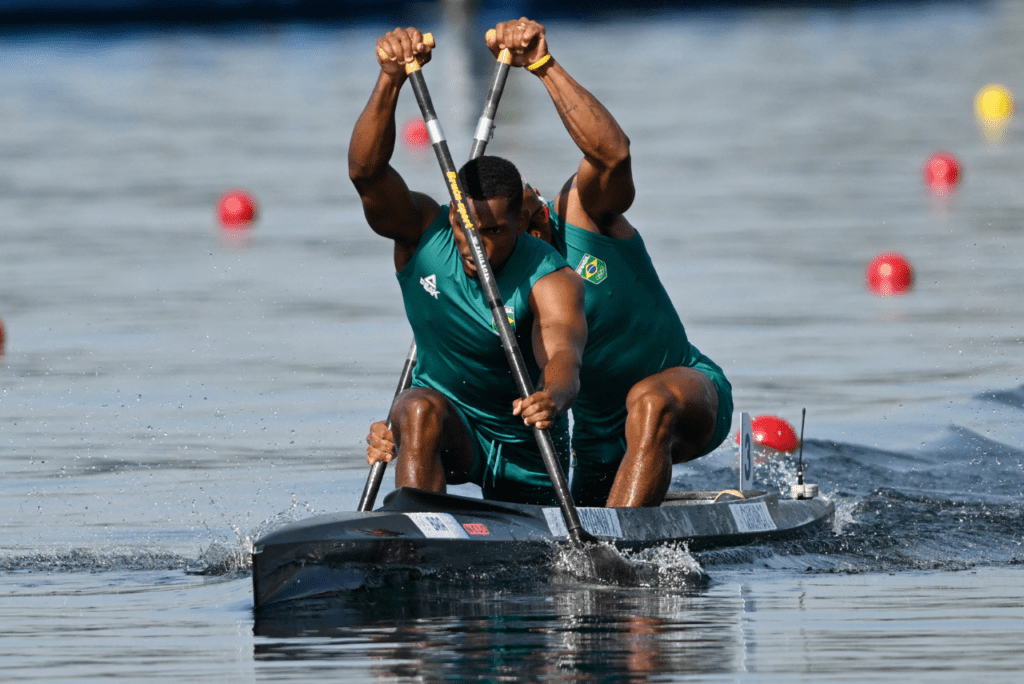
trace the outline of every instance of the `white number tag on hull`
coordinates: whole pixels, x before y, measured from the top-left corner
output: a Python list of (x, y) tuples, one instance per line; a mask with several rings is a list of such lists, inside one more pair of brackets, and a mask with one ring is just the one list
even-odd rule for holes
[(744, 412), (741, 415), (740, 467), (739, 470), (740, 477), (739, 484), (739, 490), (742, 492), (753, 490), (753, 475), (754, 469), (753, 446), (753, 436), (751, 418), (748, 413)]
[(451, 514), (435, 512), (422, 512), (420, 513), (409, 513), (405, 514), (420, 530), (428, 538), (467, 539), (469, 535)]

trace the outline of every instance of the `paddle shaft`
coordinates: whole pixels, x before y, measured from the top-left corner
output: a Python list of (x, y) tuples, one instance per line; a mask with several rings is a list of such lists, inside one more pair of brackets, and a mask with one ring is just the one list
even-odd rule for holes
[[(373, 506), (387, 467), (387, 461), (377, 461), (371, 468), (357, 511), (372, 511)], [(416, 362), (417, 348), (414, 339), (410, 346), (399, 380), (392, 403), (392, 407), (400, 394), (410, 387), (412, 372)], [(389, 416), (386, 427), (391, 428), (391, 421)]]
[[(437, 119), (427, 87), (418, 63), (414, 62), (407, 65), (407, 72), (444, 177), (455, 212), (469, 245), (477, 269), (478, 279), (489, 306), (521, 398), (525, 398), (533, 394), (533, 386), (507, 317), (492, 269), (465, 200), (465, 193), (459, 182), (457, 172), (441, 127)], [(583, 529), (549, 432), (535, 427), (533, 431), (550, 478), (567, 528), (569, 538), (578, 546), (593, 539)]]
[(497, 109), (511, 66), (511, 52), (506, 48), (500, 52), (497, 59), (491, 84), (485, 102), (484, 107), (478, 122), (470, 155), (471, 160), (483, 155), (487, 145), (493, 133)]
[[(505, 48), (498, 55), (491, 84), (489, 88), (483, 109), (477, 125), (470, 155), (470, 160), (482, 156), (493, 133), (495, 116), (511, 66), (511, 52)], [(378, 461), (371, 467), (357, 511), (372, 511), (380, 487), (387, 467), (387, 461)], [(399, 395), (411, 386), (412, 371), (416, 361), (417, 346), (414, 338), (411, 344), (391, 405), (392, 409)], [(428, 34), (423, 37), (426, 44), (433, 45), (432, 35)], [(390, 408), (387, 428), (391, 430)]]

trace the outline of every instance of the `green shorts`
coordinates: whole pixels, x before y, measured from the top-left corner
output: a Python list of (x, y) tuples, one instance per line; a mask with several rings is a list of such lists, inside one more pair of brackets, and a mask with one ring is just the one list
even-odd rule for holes
[[(481, 487), (483, 497), (488, 500), (541, 505), (558, 505), (555, 493), (536, 442), (525, 443), (500, 440), (489, 438), (460, 412), (460, 416), (474, 443), (474, 462), (467, 476), (469, 481)], [(555, 427), (549, 430), (564, 474), (568, 473), (570, 448), (567, 416), (562, 416)]]
[[(606, 502), (621, 462), (626, 452), (624, 425), (618, 436), (598, 439), (573, 438), (574, 470), (570, 493), (578, 506), (604, 506)], [(714, 385), (718, 396), (718, 407), (715, 431), (711, 440), (699, 456), (706, 455), (720, 446), (730, 433), (733, 410), (732, 388), (722, 369), (707, 357), (702, 355), (690, 366), (706, 374)]]

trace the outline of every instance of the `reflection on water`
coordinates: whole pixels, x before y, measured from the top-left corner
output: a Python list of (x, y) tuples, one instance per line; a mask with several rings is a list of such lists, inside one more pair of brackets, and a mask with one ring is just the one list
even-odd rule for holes
[(356, 659), (369, 652), (373, 674), (382, 679), (416, 676), (422, 681), (441, 681), (453, 678), (522, 681), (645, 681), (664, 672), (715, 673), (735, 671), (747, 642), (737, 638), (747, 600), (696, 603), (700, 591), (649, 591), (548, 585), (512, 587), (460, 586), (428, 583), (392, 592), (360, 592), (350, 596), (306, 603), (274, 612), (260, 611), (255, 618), (256, 660), (293, 659)]
[(774, 674), (795, 682), (846, 681), (909, 681), (925, 670), (931, 682), (962, 682), (981, 674), (994, 683), (1016, 681), (1015, 663), (1020, 663), (1019, 635), (1024, 627), (1024, 589), (1020, 567), (980, 567), (966, 572), (839, 575), (729, 571), (708, 589), (675, 592), (578, 587), (420, 585), (414, 591), (360, 593), (256, 615), (254, 656), (258, 672), (313, 671), (357, 673), (360, 680), (397, 682), (482, 681), (553, 681), (622, 682), (680, 681), (728, 673), (731, 681), (761, 681)]

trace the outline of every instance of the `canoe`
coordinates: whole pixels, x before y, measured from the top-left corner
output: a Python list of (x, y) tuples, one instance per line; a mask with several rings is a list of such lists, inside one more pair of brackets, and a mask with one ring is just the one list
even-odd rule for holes
[[(505, 566), (550, 563), (559, 545), (566, 545), (566, 530), (559, 508), (507, 503), (400, 488), (387, 495), (382, 506), (373, 512), (352, 512), (321, 515), (285, 525), (255, 540), (251, 557), (255, 607), (389, 584), (415, 582), (426, 574), (450, 569), (480, 571)], [(711, 491), (671, 492), (659, 508), (579, 508), (583, 526), (600, 540), (630, 552), (663, 545), (683, 543), (692, 551), (804, 536), (832, 525), (835, 504), (820, 497), (792, 499), (766, 492)]]
[[(560, 508), (501, 502), (429, 492), (412, 488), (399, 488), (387, 496), (378, 510), (320, 515), (286, 525), (256, 539), (252, 549), (252, 571), (255, 608), (371, 587), (415, 582), (427, 574), (467, 571), (480, 573), (512, 567), (549, 566), (566, 557), (558, 551), (569, 546), (566, 526)], [(601, 542), (630, 553), (663, 546), (685, 544), (689, 552), (790, 538), (811, 534), (833, 524), (835, 504), (818, 496), (817, 485), (804, 484), (801, 451), (797, 482), (788, 498), (754, 489), (754, 442), (750, 416), (742, 412), (738, 490), (715, 491), (670, 491), (660, 506), (644, 508), (578, 508), (583, 527)]]

